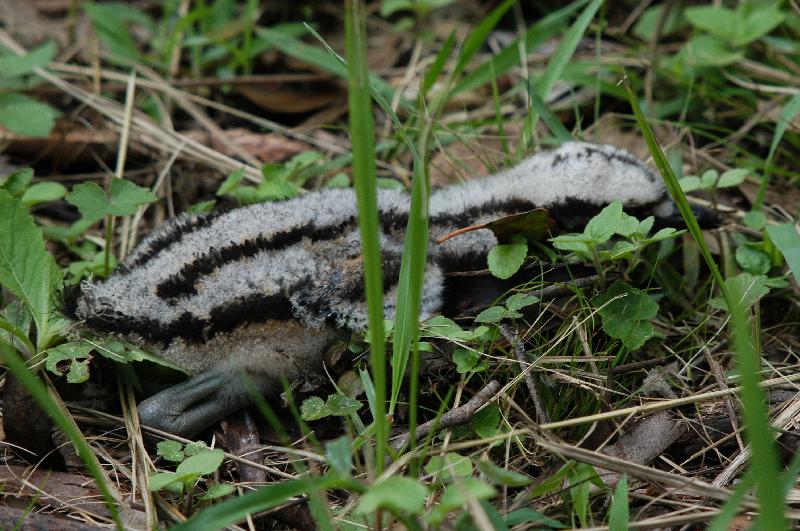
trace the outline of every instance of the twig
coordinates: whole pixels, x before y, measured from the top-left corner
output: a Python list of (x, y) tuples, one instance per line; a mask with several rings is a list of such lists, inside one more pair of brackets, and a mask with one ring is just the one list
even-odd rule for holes
[[(492, 380), (477, 393), (467, 402), (460, 406), (444, 413), (440, 418), (431, 420), (418, 426), (416, 432), (416, 436), (420, 438), (425, 436), (432, 431), (440, 431), (468, 423), (474, 416), (477, 411), (488, 402), (493, 399), (494, 395), (500, 390), (500, 384), (496, 380)], [(411, 435), (407, 432), (390, 443), (394, 451), (398, 451), (406, 445)]]
[(538, 391), (532, 371), (524, 371), (524, 367), (530, 364), (525, 355), (525, 348), (522, 341), (515, 331), (504, 325), (500, 325), (499, 330), (501, 333), (510, 344), (518, 361), (535, 408), (537, 423), (549, 423), (549, 418), (547, 411), (542, 402), (540, 394)]

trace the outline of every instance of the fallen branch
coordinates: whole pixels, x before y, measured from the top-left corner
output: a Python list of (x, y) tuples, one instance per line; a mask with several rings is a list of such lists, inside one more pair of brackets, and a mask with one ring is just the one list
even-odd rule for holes
[[(460, 406), (444, 413), (441, 417), (424, 423), (418, 426), (416, 432), (416, 437), (423, 437), (432, 432), (436, 432), (465, 424), (471, 421), (477, 411), (493, 398), (500, 388), (500, 384), (496, 380), (492, 380), (477, 393), (467, 402)], [(407, 432), (391, 442), (391, 447), (397, 452), (408, 443), (411, 434)]]

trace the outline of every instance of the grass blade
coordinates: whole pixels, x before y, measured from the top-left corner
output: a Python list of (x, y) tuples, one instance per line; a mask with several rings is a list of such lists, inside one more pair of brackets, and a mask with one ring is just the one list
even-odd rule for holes
[[(451, 96), (474, 88), (490, 82), (498, 76), (503, 75), (520, 62), (520, 39), (516, 39), (490, 59), (483, 63), (463, 78), (450, 92)], [(529, 53), (560, 32), (562, 27), (573, 13), (588, 2), (588, 0), (581, 0), (548, 14), (538, 22), (529, 28), (523, 37), (525, 54)]]
[(374, 139), (374, 129), (366, 55), (365, 9), (361, 0), (348, 0), (346, 4), (346, 37), (350, 133), (353, 150), (353, 175), (358, 207), (365, 280), (365, 291), (368, 310), (369, 333), (371, 348), (371, 367), (375, 386), (376, 470), (379, 475), (384, 463), (384, 452), (388, 433), (385, 414), (386, 390), (382, 261), (379, 238), (379, 223), (377, 203)]
[(767, 227), (767, 234), (775, 246), (779, 249), (796, 279), (800, 282), (800, 235), (794, 223), (787, 223), (780, 225)]
[(796, 115), (800, 112), (800, 94), (796, 94), (787, 104), (782, 111), (778, 120), (768, 156), (765, 162), (765, 167), (764, 174), (760, 183), (756, 198), (753, 203), (753, 210), (756, 211), (760, 210), (763, 204), (769, 181), (772, 164), (777, 148), (787, 129)]
[(92, 476), (117, 529), (121, 530), (125, 529), (120, 518), (116, 501), (98, 461), (80, 431), (71, 419), (66, 416), (54, 399), (50, 396), (44, 383), (34, 375), (17, 352), (5, 342), (0, 342), (0, 354), (2, 354), (2, 362), (23, 385), (45, 413), (52, 419), (73, 444), (81, 459)]
[(742, 389), (742, 400), (746, 423), (746, 433), (752, 448), (752, 469), (756, 472), (757, 496), (760, 502), (761, 519), (766, 529), (778, 530), (787, 528), (783, 514), (784, 502), (780, 487), (778, 459), (774, 441), (769, 427), (764, 394), (759, 385), (758, 372), (760, 368), (760, 360), (757, 356), (751, 338), (751, 329), (743, 306), (738, 303), (739, 297), (728, 289), (705, 241), (698, 223), (671, 167), (636, 99), (627, 82), (625, 86), (636, 119), (648, 145), (649, 150), (666, 185), (713, 276), (731, 313), (730, 325), (734, 340), (733, 342)]

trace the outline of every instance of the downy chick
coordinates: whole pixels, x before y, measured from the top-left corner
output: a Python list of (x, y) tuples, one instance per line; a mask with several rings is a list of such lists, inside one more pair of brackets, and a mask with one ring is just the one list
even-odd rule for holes
[[(193, 435), (248, 403), (248, 394), (240, 376), (243, 371), (265, 396), (281, 390), (280, 379), (296, 380), (321, 369), (323, 351), (344, 330), (365, 330), (367, 323), (360, 242), (355, 195), (351, 188), (312, 192), (285, 202), (258, 204), (229, 211), (175, 218), (150, 233), (107, 281), (83, 284), (73, 314), (95, 331), (119, 333), (186, 370), (193, 377), (143, 401), (138, 407), (142, 423), (184, 436)], [(562, 228), (578, 229), (608, 203), (620, 199), (628, 212), (670, 216), (674, 210), (661, 180), (629, 152), (612, 146), (570, 142), (553, 151), (539, 153), (500, 173), (434, 192), (430, 199), (430, 240), (456, 229), (542, 206)], [(491, 231), (480, 229), (438, 245), (430, 244), (421, 310), (422, 319), (438, 311), (442, 304), (443, 272), (484, 267), (486, 254), (497, 242)], [(405, 227), (408, 219), (409, 197), (401, 191), (378, 190), (385, 295), (385, 318), (393, 318)]]

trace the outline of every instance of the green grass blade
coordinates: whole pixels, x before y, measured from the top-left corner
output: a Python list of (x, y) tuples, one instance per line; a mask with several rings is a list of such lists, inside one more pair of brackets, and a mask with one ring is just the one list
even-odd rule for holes
[(45, 413), (52, 419), (73, 444), (79, 456), (92, 476), (117, 529), (121, 530), (125, 529), (120, 518), (117, 508), (117, 503), (108, 485), (99, 463), (83, 436), (73, 422), (67, 418), (53, 398), (50, 396), (44, 383), (34, 375), (17, 352), (4, 342), (0, 342), (0, 352), (2, 356), (2, 362), (23, 385)]
[(721, 508), (721, 511), (710, 523), (707, 531), (726, 531), (730, 529), (730, 525), (737, 514), (742, 501), (747, 493), (755, 484), (755, 476), (751, 469), (741, 480), (732, 494)]
[(572, 136), (560, 121), (550, 110), (539, 95), (535, 91), (533, 87), (529, 85), (529, 100), (533, 109), (542, 119), (558, 141), (559, 145), (572, 140)]
[(422, 91), (423, 97), (428, 93), (438, 78), (445, 64), (447, 59), (452, 51), (456, 38), (455, 32), (453, 30), (450, 34), (440, 50), (431, 66), (425, 74), (422, 86)]
[(713, 276), (731, 313), (730, 325), (733, 336), (733, 342), (742, 389), (742, 401), (746, 423), (746, 433), (752, 448), (752, 459), (751, 466), (756, 475), (757, 493), (761, 508), (761, 517), (766, 529), (776, 530), (785, 529), (786, 525), (783, 514), (784, 502), (780, 487), (778, 458), (773, 437), (769, 427), (764, 394), (759, 386), (758, 372), (760, 368), (760, 362), (751, 340), (751, 330), (744, 308), (726, 286), (721, 273), (703, 237), (702, 232), (676, 177), (647, 120), (640, 108), (635, 95), (626, 82), (629, 100), (638, 124), (648, 145), (649, 150), (666, 185)]
[[(342, 62), (324, 50), (307, 44), (285, 33), (265, 28), (256, 28), (258, 35), (288, 55), (306, 63), (321, 69), (344, 79), (348, 79), (348, 69)], [(387, 102), (394, 98), (394, 90), (391, 85), (376, 75), (370, 75), (371, 83)], [(411, 103), (406, 98), (400, 98), (399, 102), (402, 108), (413, 110)]]
[[(543, 76), (536, 84), (536, 93), (541, 95), (542, 100), (546, 101), (555, 83), (561, 76), (591, 22), (602, 4), (604, 0), (593, 0), (583, 11), (563, 37), (550, 60)], [(533, 118), (534, 125), (537, 119)]]
[(753, 210), (760, 210), (763, 204), (769, 181), (772, 164), (777, 148), (785, 133), (794, 118), (800, 111), (800, 94), (796, 94), (787, 104), (782, 111), (778, 120), (773, 137), (769, 153), (764, 166), (764, 174), (760, 183), (756, 198), (753, 204)]
[(376, 399), (376, 468), (378, 475), (383, 468), (385, 447), (388, 433), (385, 415), (386, 390), (382, 261), (379, 238), (379, 223), (377, 203), (373, 118), (366, 58), (365, 9), (361, 0), (348, 0), (346, 4), (346, 40), (348, 71), (348, 88), (350, 133), (353, 150), (353, 177), (358, 206), (363, 258), (371, 351), (371, 363)]
[(503, 16), (513, 4), (516, 0), (506, 0), (494, 9), (474, 28), (470, 32), (462, 48), (455, 68), (451, 76), (453, 80), (460, 76), (467, 64), (484, 43), (493, 29)]
[[(512, 68), (520, 63), (520, 39), (516, 39), (497, 54), (466, 75), (450, 92), (451, 96), (491, 82), (491, 80), (506, 73)], [(580, 0), (547, 15), (528, 29), (523, 37), (525, 53), (529, 53), (560, 32), (563, 26), (577, 9), (586, 4), (589, 0)]]
[(619, 480), (617, 485), (611, 506), (609, 510), (609, 531), (624, 531), (628, 530), (629, 518), (628, 487), (627, 475), (622, 475)]
[(220, 529), (244, 520), (248, 514), (253, 514), (273, 508), (293, 497), (315, 490), (323, 490), (329, 487), (332, 482), (326, 476), (321, 477), (306, 477), (266, 486), (239, 496), (231, 498), (223, 502), (205, 509), (183, 523), (170, 528), (174, 531), (208, 531)]

